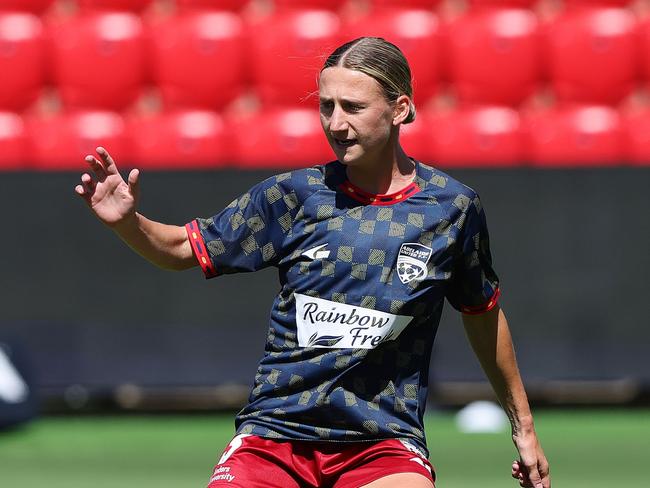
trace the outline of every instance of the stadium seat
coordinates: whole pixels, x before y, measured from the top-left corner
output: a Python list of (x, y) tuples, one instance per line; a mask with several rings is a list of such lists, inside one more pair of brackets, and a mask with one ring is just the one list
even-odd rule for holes
[(128, 154), (128, 145), (123, 118), (118, 113), (107, 111), (98, 111), (90, 110), (63, 113), (47, 117), (34, 117), (27, 120), (27, 130), (29, 141), (30, 160), (35, 168), (42, 170), (83, 170), (86, 166), (83, 159), (85, 155), (93, 153), (96, 147), (100, 145), (107, 148), (117, 161), (125, 161)]
[(223, 118), (215, 112), (200, 110), (180, 110), (151, 115), (139, 116), (128, 121), (129, 133), (134, 134), (131, 143), (131, 163), (138, 168), (167, 169), (182, 169), (213, 168), (223, 166), (230, 157), (228, 144), (232, 144), (230, 133), (227, 141)]
[(151, 58), (154, 79), (161, 91), (164, 102), (169, 107), (189, 107), (211, 109), (218, 109), (224, 107), (243, 91), (247, 58), (245, 52), (243, 26), (239, 16), (233, 12), (221, 11), (190, 11), (181, 15), (159, 20), (152, 25), (154, 35), (151, 35)]
[(477, 7), (505, 7), (509, 6), (514, 7), (521, 7), (525, 8), (534, 6), (539, 0), (469, 0), (470, 5), (472, 8)]
[(593, 7), (567, 10), (553, 21), (548, 27), (546, 37), (546, 45), (550, 74), (555, 92), (560, 100), (588, 103), (617, 103), (631, 92), (637, 81), (639, 70), (639, 38), (634, 14), (627, 9)]
[(471, 11), (455, 20), (448, 27), (449, 34), (446, 40), (449, 49), (449, 63), (450, 75), (461, 102), (508, 104), (513, 105), (520, 103), (537, 89), (542, 70), (541, 65), (541, 39), (537, 18), (529, 9), (500, 8)]
[(25, 108), (38, 97), (45, 79), (45, 46), (43, 29), (40, 19), (33, 14), (25, 13), (0, 13), (0, 109), (21, 110)]
[(42, 13), (54, 3), (54, 0), (0, 0), (0, 11), (16, 11), (31, 12), (39, 14)]
[(376, 14), (363, 17), (345, 26), (344, 30), (351, 39), (363, 36), (375, 36), (382, 37), (395, 44), (404, 52), (412, 71), (415, 102), (423, 101), (435, 94), (440, 75), (440, 23), (438, 18), (434, 13), (423, 10), (405, 9), (396, 9), (390, 12), (384, 11)]
[(222, 10), (238, 11), (243, 9), (249, 2), (246, 0), (176, 0), (176, 4), (179, 8), (184, 10), (191, 9), (199, 9)]
[(422, 110), (417, 112), (416, 120), (410, 124), (402, 125), (400, 131), (400, 144), (408, 156), (426, 163), (434, 163), (434, 157), (431, 153), (430, 129), (431, 117), (427, 111)]
[(486, 166), (495, 167), (520, 165), (524, 159), (524, 151), (519, 112), (510, 107), (485, 105), (462, 108), (433, 114), (429, 123), (428, 138), (430, 145), (430, 151), (435, 163), (443, 167), (464, 166)]
[(24, 169), (28, 166), (28, 160), (27, 139), (24, 124), (22, 118), (16, 113), (0, 111), (0, 171)]
[(618, 111), (611, 107), (603, 105), (570, 105), (528, 112), (524, 118), (525, 136), (528, 160), (534, 165), (555, 167), (570, 166), (592, 166), (616, 164), (624, 160), (622, 124)]
[(623, 116), (623, 123), (625, 147), (625, 159), (636, 164), (650, 165), (650, 108), (646, 107), (644, 109), (631, 112)]
[(232, 125), (235, 142), (235, 158), (237, 166), (249, 168), (284, 168), (310, 166), (336, 159), (323, 133), (317, 110), (303, 109), (291, 109), (287, 110), (273, 109), (233, 121)]
[(639, 22), (638, 27), (640, 40), (641, 62), (642, 76), (646, 87), (650, 87), (650, 16)]
[(145, 78), (145, 56), (143, 27), (139, 17), (134, 14), (125, 12), (107, 12), (105, 13), (88, 13), (73, 17), (54, 19), (49, 26), (52, 38), (53, 74), (63, 102), (65, 106), (108, 109), (121, 109), (132, 103), (138, 96)]
[(80, 8), (87, 10), (102, 10), (125, 11), (130, 11), (141, 12), (151, 4), (153, 0), (76, 0)]
[(609, 6), (614, 6), (625, 7), (630, 5), (633, 0), (564, 0), (565, 6), (569, 7), (598, 6), (596, 5)]
[(276, 9), (318, 9), (337, 10), (343, 6), (348, 0), (275, 0), (274, 2)]
[[(400, 8), (405, 8), (424, 9), (431, 10), (439, 4), (442, 0), (401, 0), (397, 6)], [(391, 9), (396, 7), (396, 2), (393, 0), (371, 0), (371, 4), (374, 9)]]
[[(323, 10), (284, 11), (261, 21), (251, 28), (251, 62), (255, 87), (263, 103), (267, 105), (280, 104), (291, 104), (298, 105), (317, 91), (317, 77), (326, 56), (344, 41), (341, 30), (341, 22), (335, 13)], [(310, 100), (311, 106), (316, 107), (316, 98)]]

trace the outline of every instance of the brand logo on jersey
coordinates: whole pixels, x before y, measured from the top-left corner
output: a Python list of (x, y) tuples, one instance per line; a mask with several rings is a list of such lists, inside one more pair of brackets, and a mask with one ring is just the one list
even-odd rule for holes
[(392, 314), (357, 306), (353, 306), (346, 304), (295, 293), (296, 305), (296, 318), (298, 342), (300, 347), (341, 348), (373, 349), (383, 342), (396, 339), (411, 321), (412, 317)]
[(424, 279), (427, 275), (427, 264), (432, 254), (432, 249), (419, 243), (404, 243), (400, 248), (397, 260), (397, 268), (398, 276), (402, 283), (406, 284), (412, 281)]
[(319, 259), (324, 259), (329, 257), (331, 251), (323, 249), (329, 244), (325, 244), (321, 245), (308, 250), (302, 253), (302, 255), (307, 257), (312, 260)]

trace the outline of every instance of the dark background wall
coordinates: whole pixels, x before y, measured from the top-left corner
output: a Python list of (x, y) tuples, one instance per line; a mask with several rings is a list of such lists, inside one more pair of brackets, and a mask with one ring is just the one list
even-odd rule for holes
[[(268, 309), (278, 288), (274, 270), (205, 281), (198, 269), (177, 273), (157, 270), (131, 251), (93, 217), (73, 191), (78, 173), (3, 173), (0, 178), (0, 207), (4, 223), (0, 244), (0, 340), (23, 344), (32, 357), (41, 387), (58, 389), (74, 383), (102, 389), (126, 382), (148, 385), (211, 385), (231, 382), (249, 384), (263, 350)], [(449, 173), (478, 190), (488, 213), (494, 262), (502, 282), (502, 304), (510, 320), (522, 372), (527, 381), (631, 379), (650, 387), (650, 322), (647, 311), (650, 264), (650, 168), (560, 169), (456, 170)], [(194, 217), (213, 214), (254, 183), (271, 174), (267, 172), (143, 172), (141, 211), (150, 218), (181, 225)], [(464, 339), (459, 315), (448, 308), (443, 318), (433, 358), (432, 377), (442, 382), (476, 380), (484, 378)]]

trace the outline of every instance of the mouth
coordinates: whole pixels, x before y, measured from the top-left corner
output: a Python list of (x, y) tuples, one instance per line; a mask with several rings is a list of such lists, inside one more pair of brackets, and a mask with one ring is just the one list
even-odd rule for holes
[(334, 140), (335, 145), (341, 148), (347, 148), (357, 143), (357, 139), (344, 139), (333, 137), (333, 142)]

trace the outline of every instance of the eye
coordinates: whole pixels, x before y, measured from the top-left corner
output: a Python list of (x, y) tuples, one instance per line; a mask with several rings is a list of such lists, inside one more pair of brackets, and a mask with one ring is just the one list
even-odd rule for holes
[(327, 115), (331, 114), (333, 110), (334, 105), (332, 101), (320, 101), (319, 104), (319, 109), (322, 114)]
[(364, 106), (359, 104), (355, 104), (351, 103), (346, 105), (346, 111), (350, 112), (351, 113), (356, 113), (360, 111), (364, 108)]

